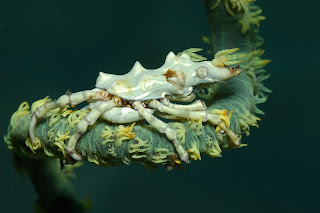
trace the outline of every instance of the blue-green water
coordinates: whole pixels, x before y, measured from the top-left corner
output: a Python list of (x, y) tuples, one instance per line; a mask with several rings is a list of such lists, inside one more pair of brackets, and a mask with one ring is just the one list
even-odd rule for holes
[[(319, 89), (319, 70), (316, 65), (320, 56), (320, 32), (317, 17), (319, 3), (292, 1), (288, 3), (273, 0), (265, 1), (257, 1), (267, 19), (261, 23), (261, 34), (265, 40), (265, 57), (273, 61), (265, 67), (272, 76), (265, 84), (274, 91), (260, 108), (267, 113), (262, 118), (259, 129), (252, 128), (250, 137), (244, 138), (243, 143), (249, 143), (249, 147), (233, 150), (223, 150), (223, 157), (214, 159), (206, 157), (185, 167), (185, 170), (179, 170), (169, 173), (162, 167), (152, 172), (139, 165), (103, 168), (88, 164), (77, 170), (76, 189), (81, 197), (91, 196), (93, 206), (91, 212), (171, 212), (175, 211), (194, 212), (320, 212), (318, 204), (320, 185), (320, 169), (318, 129)], [(190, 47), (207, 47), (201, 40), (201, 35), (209, 35), (209, 28), (203, 1), (181, 0), (147, 1), (43, 1), (1, 0), (0, 5), (0, 68), (1, 74), (0, 95), (0, 134), (5, 135), (11, 115), (22, 101), (32, 102), (47, 95), (56, 98), (68, 91), (76, 91), (93, 88), (99, 71), (122, 74), (130, 70), (137, 59), (147, 68), (158, 68), (164, 61), (166, 54), (170, 51), (178, 52)], [(32, 212), (32, 204), (38, 198), (28, 178), (21, 178), (12, 166), (12, 156), (4, 142), (0, 144), (0, 171), (1, 189), (0, 194), (1, 212)]]

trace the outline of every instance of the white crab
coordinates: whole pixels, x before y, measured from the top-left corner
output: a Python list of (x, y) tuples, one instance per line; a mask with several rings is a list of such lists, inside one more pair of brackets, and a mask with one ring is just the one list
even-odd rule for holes
[(86, 107), (91, 110), (77, 126), (75, 132), (69, 140), (65, 149), (68, 155), (76, 160), (81, 160), (82, 156), (75, 152), (76, 144), (82, 134), (86, 132), (89, 125), (93, 125), (99, 117), (114, 123), (128, 123), (144, 119), (161, 133), (165, 133), (168, 139), (171, 140), (181, 160), (185, 162), (189, 162), (189, 157), (188, 153), (182, 146), (178, 140), (175, 131), (168, 126), (169, 125), (153, 115), (155, 110), (175, 118), (186, 118), (205, 121), (209, 121), (214, 125), (219, 126), (231, 139), (235, 145), (240, 145), (240, 141), (236, 134), (231, 131), (220, 119), (217, 115), (206, 111), (206, 105), (200, 100), (188, 105), (180, 105), (169, 102), (174, 101), (190, 102), (194, 100), (195, 96), (193, 92), (193, 87), (199, 84), (210, 83), (227, 80), (240, 74), (241, 70), (238, 65), (236, 69), (227, 66), (241, 61), (230, 61), (244, 56), (240, 54), (236, 54), (228, 56), (228, 54), (236, 51), (238, 49), (229, 49), (218, 52), (212, 61), (193, 62), (188, 54), (182, 53), (177, 56), (171, 51), (167, 56), (164, 65), (157, 69), (146, 69), (137, 61), (130, 72), (124, 75), (117, 75), (101, 73), (97, 79), (95, 89), (82, 91), (68, 95), (64, 95), (55, 101), (48, 102), (34, 111), (30, 125), (29, 134), (34, 147), (38, 145), (39, 141), (35, 134), (35, 128), (37, 120), (45, 115), (50, 111), (57, 108), (62, 108), (69, 104), (73, 106), (85, 101), (91, 103)]

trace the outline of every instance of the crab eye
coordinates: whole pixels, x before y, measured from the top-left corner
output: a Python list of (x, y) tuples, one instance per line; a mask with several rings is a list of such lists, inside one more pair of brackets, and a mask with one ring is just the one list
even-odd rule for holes
[(207, 68), (203, 66), (199, 66), (201, 67), (197, 68), (196, 73), (197, 71), (197, 76), (202, 79), (207, 77), (208, 73), (208, 68)]

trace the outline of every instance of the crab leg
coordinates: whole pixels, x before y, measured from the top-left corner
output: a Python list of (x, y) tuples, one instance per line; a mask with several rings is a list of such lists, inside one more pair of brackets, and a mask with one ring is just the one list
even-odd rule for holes
[(43, 105), (35, 110), (32, 116), (29, 128), (29, 135), (33, 146), (37, 146), (38, 142), (36, 141), (38, 140), (35, 134), (35, 127), (38, 120), (43, 117), (50, 111), (57, 108), (62, 108), (69, 104), (74, 105), (76, 105), (82, 102), (86, 101), (90, 99), (98, 99), (105, 100), (107, 97), (108, 93), (104, 90), (87, 90), (85, 91), (78, 92), (70, 95), (64, 95), (60, 97), (57, 101), (48, 102)]
[(77, 125), (76, 130), (69, 140), (65, 149), (67, 154), (77, 161), (82, 160), (82, 156), (75, 152), (75, 148), (78, 141), (82, 134), (86, 132), (89, 125), (93, 125), (102, 114), (106, 111), (118, 105), (113, 101), (115, 100), (109, 100), (101, 103), (96, 106), (85, 116), (83, 120), (80, 121)]
[(189, 163), (189, 156), (187, 151), (185, 150), (177, 139), (175, 131), (168, 126), (168, 124), (162, 121), (153, 115), (148, 112), (143, 105), (143, 103), (139, 101), (135, 101), (132, 105), (138, 112), (141, 116), (143, 116), (148, 123), (155, 128), (161, 133), (165, 133), (168, 139), (171, 140), (181, 160), (187, 163)]
[(190, 95), (186, 96), (178, 96), (180, 95), (175, 96), (173, 95), (167, 96), (168, 99), (172, 101), (176, 101), (187, 102), (191, 102), (195, 99), (196, 95), (192, 93)]
[(167, 98), (163, 98), (163, 99), (159, 101), (164, 105), (168, 106), (168, 107), (180, 110), (196, 111), (200, 111), (208, 109), (207, 108), (204, 102), (200, 100), (198, 100), (190, 104), (186, 105), (182, 105), (170, 103), (170, 102)]
[(218, 126), (223, 130), (224, 130), (236, 146), (240, 146), (240, 140), (238, 136), (224, 124), (221, 120), (217, 115), (212, 113), (208, 113), (207, 111), (194, 111), (180, 110), (172, 108), (168, 106), (166, 106), (159, 102), (159, 101), (154, 100), (149, 102), (149, 106), (153, 108), (157, 109), (161, 112), (164, 112), (173, 115), (185, 118), (200, 120), (200, 118), (203, 118), (203, 122), (205, 122), (208, 120), (213, 124)]

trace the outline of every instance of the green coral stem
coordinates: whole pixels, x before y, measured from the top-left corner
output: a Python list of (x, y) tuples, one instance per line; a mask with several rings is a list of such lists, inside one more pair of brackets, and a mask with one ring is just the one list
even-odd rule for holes
[(60, 211), (67, 212), (77, 212), (81, 213), (86, 211), (88, 209), (88, 205), (83, 201), (78, 198), (76, 194), (73, 186), (66, 173), (62, 172), (60, 166), (59, 159), (33, 159), (16, 155), (14, 157), (14, 161), (16, 168), (25, 171), (28, 175), (30, 179), (34, 186), (39, 198), (35, 203), (33, 208), (35, 212), (56, 212)]

